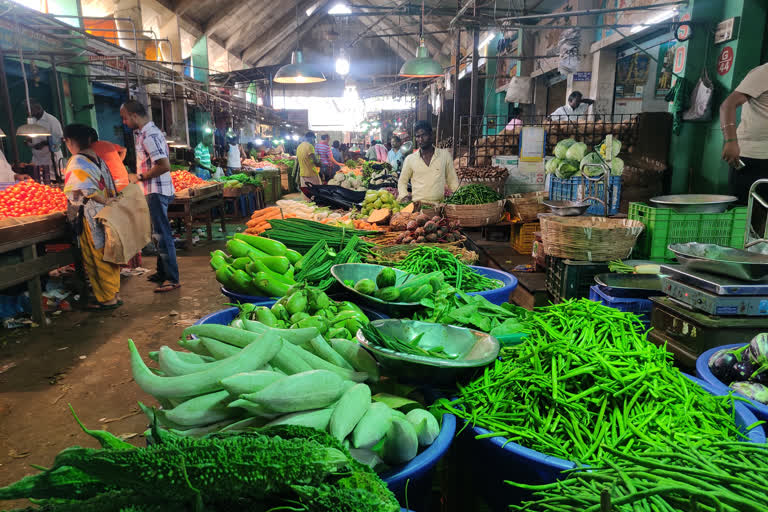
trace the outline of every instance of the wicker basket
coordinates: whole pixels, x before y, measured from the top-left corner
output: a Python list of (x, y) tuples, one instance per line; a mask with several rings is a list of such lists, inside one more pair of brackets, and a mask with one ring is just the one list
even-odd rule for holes
[(628, 257), (644, 227), (641, 222), (627, 219), (618, 219), (599, 217), (559, 217), (552, 215), (541, 215), (540, 218), (543, 241), (547, 255), (568, 259), (584, 261), (604, 262)]
[(446, 204), (443, 209), (443, 214), (446, 219), (453, 221), (458, 221), (461, 227), (480, 227), (498, 223), (501, 219), (504, 209), (504, 199), (499, 201), (477, 205), (462, 205)]
[(548, 213), (549, 208), (542, 203), (547, 199), (547, 195), (546, 191), (539, 191), (535, 192), (522, 194), (517, 194), (506, 197), (512, 205), (513, 211), (523, 222), (533, 222), (538, 220), (538, 213)]

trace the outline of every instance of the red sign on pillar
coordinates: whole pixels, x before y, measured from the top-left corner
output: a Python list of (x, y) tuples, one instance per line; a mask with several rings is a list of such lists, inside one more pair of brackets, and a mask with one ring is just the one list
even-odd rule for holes
[(733, 49), (729, 46), (725, 46), (721, 51), (718, 58), (717, 65), (717, 71), (720, 76), (724, 76), (731, 70), (734, 58), (734, 54)]
[(673, 72), (678, 74), (683, 72), (685, 66), (686, 54), (686, 46), (680, 46), (676, 49), (675, 54)]

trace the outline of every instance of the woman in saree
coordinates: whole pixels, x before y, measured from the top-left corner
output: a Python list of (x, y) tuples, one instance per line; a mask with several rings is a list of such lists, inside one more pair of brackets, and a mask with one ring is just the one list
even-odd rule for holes
[(75, 224), (84, 265), (97, 303), (90, 305), (88, 309), (103, 310), (115, 309), (123, 304), (119, 296), (120, 280), (120, 266), (103, 260), (106, 237), (104, 228), (95, 217), (116, 194), (115, 184), (105, 164), (90, 147), (91, 141), (91, 128), (81, 124), (70, 124), (63, 129), (63, 140), (72, 155), (66, 167), (64, 192), (71, 204), (78, 209), (78, 219)]

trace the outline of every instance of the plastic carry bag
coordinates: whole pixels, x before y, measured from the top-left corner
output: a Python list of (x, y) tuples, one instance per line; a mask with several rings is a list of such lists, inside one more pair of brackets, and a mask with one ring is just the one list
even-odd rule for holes
[(690, 99), (690, 107), (682, 115), (683, 120), (688, 121), (710, 121), (712, 118), (712, 109), (714, 86), (708, 75), (706, 68), (704, 68), (701, 76), (694, 87)]
[(212, 176), (213, 179), (218, 179), (223, 178), (226, 176), (224, 171), (222, 168), (217, 166), (216, 171)]
[(505, 101), (508, 103), (519, 103), (530, 104), (532, 95), (531, 94), (532, 81), (531, 77), (525, 76), (516, 76), (511, 78), (506, 87), (506, 92)]

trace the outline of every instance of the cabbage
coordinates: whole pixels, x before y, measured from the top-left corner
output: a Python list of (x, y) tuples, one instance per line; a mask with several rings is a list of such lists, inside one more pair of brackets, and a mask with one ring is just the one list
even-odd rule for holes
[[(618, 139), (614, 137), (612, 140), (612, 157), (616, 157), (620, 153), (622, 145)], [(603, 158), (606, 158), (607, 154), (605, 144), (606, 146), (606, 140), (603, 140), (596, 149), (598, 150)]]
[(566, 179), (570, 178), (575, 175), (579, 172), (579, 162), (574, 160), (563, 160), (558, 166), (555, 174), (558, 178), (562, 179)]
[(581, 161), (587, 153), (588, 149), (586, 144), (581, 142), (577, 142), (569, 147), (566, 153), (566, 159), (570, 160)]
[(555, 173), (559, 165), (563, 160), (559, 158), (553, 158), (549, 160), (548, 160), (545, 166), (546, 173), (550, 173), (548, 174)]
[(560, 159), (564, 159), (567, 151), (572, 145), (576, 143), (575, 139), (568, 138), (570, 139), (565, 139), (558, 142), (554, 149), (554, 155)]
[(623, 160), (615, 156), (611, 162), (611, 176), (618, 176), (622, 175), (624, 168), (624, 164)]
[(589, 177), (593, 177), (601, 175), (603, 173), (602, 168), (596, 167), (591, 166), (587, 167), (586, 164), (599, 164), (603, 162), (599, 155), (595, 152), (592, 152), (583, 157), (580, 162), (580, 171)]

